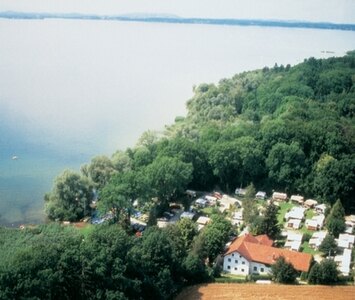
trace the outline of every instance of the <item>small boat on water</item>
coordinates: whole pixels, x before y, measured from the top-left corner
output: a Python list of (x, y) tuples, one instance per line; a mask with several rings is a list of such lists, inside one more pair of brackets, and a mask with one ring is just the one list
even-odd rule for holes
[(13, 157), (12, 155), (12, 160), (18, 160), (20, 158), (18, 156), (14, 155)]

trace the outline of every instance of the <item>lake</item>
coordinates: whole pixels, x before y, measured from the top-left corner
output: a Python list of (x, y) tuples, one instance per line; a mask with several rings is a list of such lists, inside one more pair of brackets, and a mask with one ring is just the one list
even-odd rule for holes
[(24, 223), (37, 223), (43, 221), (43, 194), (50, 190), (55, 176), (66, 168), (77, 170), (94, 156), (101, 154), (111, 155), (115, 150), (133, 146), (140, 135), (147, 130), (162, 130), (166, 124), (171, 124), (177, 115), (186, 115), (185, 103), (192, 95), (192, 87), (203, 82), (215, 82), (243, 71), (281, 64), (296, 64), (311, 56), (317, 57), (342, 56), (346, 51), (355, 49), (355, 32), (343, 31), (278, 28), (146, 23), (78, 20), (9, 20), (1, 19), (0, 24), (0, 121), (0, 224), (8, 225)]

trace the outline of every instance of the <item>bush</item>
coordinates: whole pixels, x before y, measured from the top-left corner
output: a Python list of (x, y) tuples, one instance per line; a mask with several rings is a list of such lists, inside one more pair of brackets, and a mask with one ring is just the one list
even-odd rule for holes
[(309, 241), (311, 238), (312, 234), (308, 233), (305, 233), (302, 238), (302, 243), (306, 242), (310, 242)]
[(324, 253), (322, 254), (325, 256), (330, 255), (332, 256), (336, 254), (337, 250), (337, 244), (334, 238), (334, 236), (328, 234), (324, 239), (321, 244), (320, 243), (319, 250)]
[(271, 266), (272, 273), (272, 277), (275, 282), (282, 283), (294, 283), (296, 280), (298, 272), (295, 270), (292, 264), (287, 262), (283, 256), (280, 256), (276, 261), (276, 263)]
[(325, 284), (325, 285), (338, 283), (337, 282), (339, 281), (339, 276), (336, 263), (332, 260), (328, 259), (324, 259), (320, 264), (316, 263), (313, 266), (310, 271), (308, 278), (308, 282), (311, 284)]
[(245, 279), (241, 278), (224, 277), (218, 277), (220, 278), (215, 278), (215, 282), (220, 283), (245, 283), (248, 281), (244, 278)]
[(300, 280), (304, 281), (307, 280), (308, 276), (308, 273), (306, 272), (301, 272), (300, 279)]
[(353, 283), (353, 277), (351, 276), (345, 276), (342, 275), (338, 276), (338, 282), (336, 283), (340, 284), (344, 284), (345, 285), (349, 283)]
[(250, 274), (252, 275), (248, 275), (247, 278), (248, 281), (252, 281), (254, 282), (258, 280), (272, 280), (272, 276), (270, 275), (266, 275), (254, 274)]

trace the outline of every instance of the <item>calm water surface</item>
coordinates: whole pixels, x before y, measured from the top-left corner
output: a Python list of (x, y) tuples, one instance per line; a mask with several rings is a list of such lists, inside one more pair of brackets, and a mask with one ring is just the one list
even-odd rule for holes
[[(173, 122), (175, 116), (186, 114), (185, 103), (192, 95), (192, 86), (204, 82), (217, 82), (222, 78), (230, 77), (239, 72), (279, 64), (296, 64), (311, 56), (317, 57), (340, 56), (355, 48), (355, 32), (276, 28), (217, 26), (204, 25), (161, 24), (65, 20), (0, 20), (0, 138), (0, 224), (37, 223), (43, 221), (43, 194), (49, 190), (56, 175), (65, 168), (77, 169), (94, 155), (107, 154), (133, 145), (142, 132), (148, 129), (158, 130)], [(325, 54), (321, 51), (335, 52)], [(12, 156), (19, 156), (13, 161)]]

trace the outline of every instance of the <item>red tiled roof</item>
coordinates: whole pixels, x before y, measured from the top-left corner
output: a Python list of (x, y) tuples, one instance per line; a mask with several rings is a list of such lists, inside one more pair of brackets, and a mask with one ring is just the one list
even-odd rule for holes
[(253, 236), (249, 234), (246, 234), (246, 235), (239, 237), (232, 242), (227, 251), (228, 252), (224, 254), (227, 255), (230, 253), (237, 251), (241, 245), (245, 242), (259, 243), (257, 239)]
[[(233, 252), (237, 252), (247, 259), (247, 260), (262, 263), (268, 265), (272, 265), (281, 255), (285, 258), (287, 262), (291, 263), (296, 270), (301, 271), (308, 272), (312, 258), (312, 255), (273, 247), (269, 246), (271, 240), (262, 236), (254, 237), (250, 235), (245, 235), (235, 240), (230, 246), (228, 250), (225, 255), (227, 255)], [(264, 240), (266, 243), (264, 244), (260, 243)]]
[(273, 244), (273, 240), (271, 240), (268, 236), (264, 234), (264, 235), (255, 236), (255, 237), (259, 242), (260, 244), (268, 246), (272, 246)]

